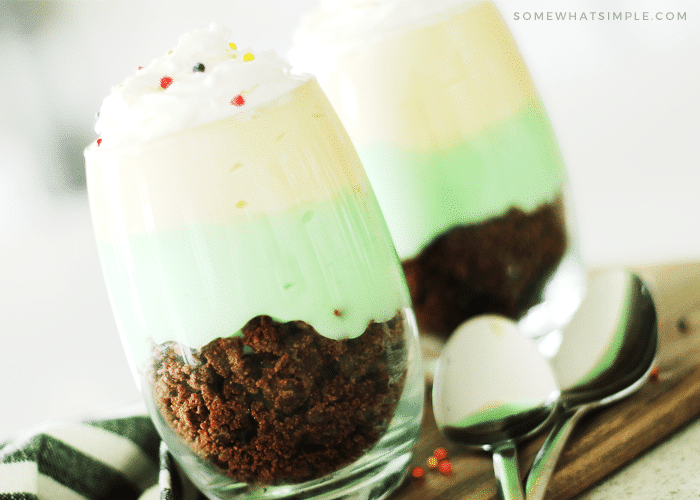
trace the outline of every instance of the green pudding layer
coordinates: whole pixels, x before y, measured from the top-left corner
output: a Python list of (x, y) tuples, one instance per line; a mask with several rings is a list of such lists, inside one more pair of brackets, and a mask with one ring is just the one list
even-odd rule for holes
[(398, 253), (401, 259), (415, 256), (421, 248), (439, 234), (456, 225), (470, 224), (503, 214), (508, 208), (515, 206), (526, 212), (534, 211), (541, 204), (552, 201), (560, 194), (564, 180), (563, 162), (549, 122), (541, 103), (534, 101), (519, 110), (510, 120), (486, 128), (479, 133), (453, 146), (422, 152), (386, 144), (376, 144), (358, 148), (358, 152), (383, 211)]
[(373, 202), (357, 202), (358, 196), (346, 195), (333, 200), (275, 214), (242, 214), (234, 220), (219, 224), (192, 223), (179, 228), (128, 235), (128, 241), (97, 242), (120, 329), (132, 346), (132, 353), (142, 352), (145, 339), (150, 338), (157, 343), (172, 339), (198, 348), (215, 338), (236, 334), (243, 325), (257, 315), (268, 315), (281, 322), (301, 320), (308, 323), (322, 335), (331, 338), (353, 338), (362, 334), (370, 321), (385, 321), (410, 304), (405, 283), (397, 257), (388, 237), (385, 224)]

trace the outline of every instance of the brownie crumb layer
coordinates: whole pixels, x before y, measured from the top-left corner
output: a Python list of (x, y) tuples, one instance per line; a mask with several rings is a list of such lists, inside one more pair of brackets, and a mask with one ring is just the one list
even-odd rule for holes
[(406, 374), (406, 359), (403, 316), (398, 314), (386, 323), (371, 322), (363, 334), (355, 339), (334, 340), (321, 336), (311, 325), (300, 321), (280, 323), (267, 316), (254, 317), (242, 329), (242, 335), (216, 339), (199, 350), (191, 349), (170, 341), (154, 347), (150, 376), (155, 404), (170, 427), (189, 444), (197, 454), (223, 470), (227, 475), (241, 482), (266, 484), (296, 483), (321, 477), (354, 461), (377, 442), (387, 429), (401, 395)]
[(563, 257), (567, 246), (566, 232), (561, 201), (543, 205), (533, 212), (527, 213), (517, 208), (511, 208), (504, 215), (476, 224), (455, 227), (438, 236), (415, 257), (402, 262), (420, 331), (447, 336), (464, 321), (478, 314), (493, 313), (517, 319), (530, 307), (540, 302), (544, 285)]

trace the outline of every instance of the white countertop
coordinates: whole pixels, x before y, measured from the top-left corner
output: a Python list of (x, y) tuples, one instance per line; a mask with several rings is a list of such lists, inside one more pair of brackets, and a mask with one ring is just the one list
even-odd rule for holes
[(577, 497), (577, 500), (667, 499), (680, 500), (697, 499), (700, 494), (700, 476), (697, 472), (700, 466), (700, 421), (695, 421), (615, 473), (602, 482)]

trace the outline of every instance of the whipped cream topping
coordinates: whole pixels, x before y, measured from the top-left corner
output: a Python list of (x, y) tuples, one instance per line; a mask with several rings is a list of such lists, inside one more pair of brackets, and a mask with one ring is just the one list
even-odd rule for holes
[(95, 126), (101, 149), (143, 141), (218, 120), (250, 110), (261, 104), (274, 100), (309, 79), (311, 75), (291, 75), (289, 64), (271, 51), (254, 52), (249, 48), (240, 48), (230, 41), (231, 31), (215, 22), (207, 30), (197, 29), (180, 37), (178, 46), (146, 67), (139, 68), (136, 73), (121, 84), (113, 88), (111, 93), (104, 101)]

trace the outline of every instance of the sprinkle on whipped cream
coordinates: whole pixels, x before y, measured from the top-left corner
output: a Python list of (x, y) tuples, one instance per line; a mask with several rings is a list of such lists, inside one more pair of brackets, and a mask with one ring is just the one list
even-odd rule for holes
[(249, 48), (240, 48), (229, 40), (232, 31), (214, 22), (208, 29), (198, 29), (181, 36), (177, 47), (145, 67), (139, 67), (135, 74), (116, 87), (104, 100), (95, 126), (101, 149), (141, 142), (232, 116), (278, 98), (309, 79), (310, 75), (291, 75), (291, 66), (272, 51), (254, 51)]

